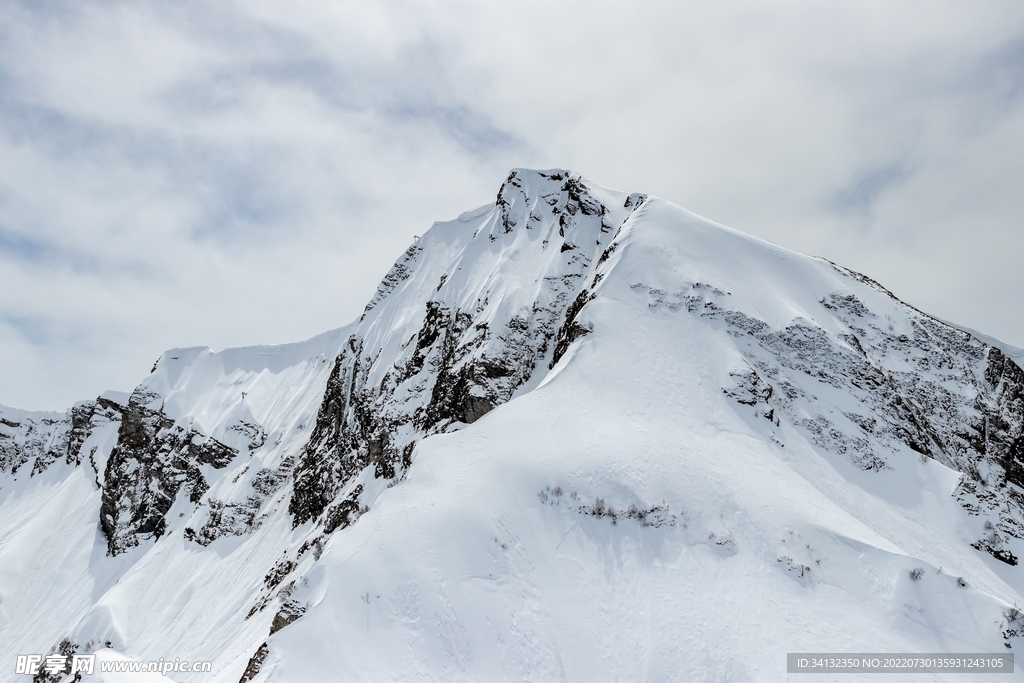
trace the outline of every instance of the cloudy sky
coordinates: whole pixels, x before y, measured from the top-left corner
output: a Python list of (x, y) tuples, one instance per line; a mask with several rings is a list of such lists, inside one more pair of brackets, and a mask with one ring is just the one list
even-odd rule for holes
[(659, 195), (717, 221), (799, 251), (824, 256), (869, 275), (925, 311), (1024, 347), (1024, 3), (923, 1), (708, 2), (489, 2), (171, 1), (7, 0), (0, 4), (0, 404), (61, 411), (76, 400), (136, 385), (165, 348), (200, 344), (215, 347), (300, 340), (357, 317), (391, 262), (431, 223), (492, 200), (510, 167), (568, 167), (605, 186)]

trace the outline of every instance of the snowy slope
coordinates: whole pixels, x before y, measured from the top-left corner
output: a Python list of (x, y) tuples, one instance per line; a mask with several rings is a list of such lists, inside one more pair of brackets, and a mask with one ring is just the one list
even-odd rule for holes
[[(177, 674), (180, 681), (429, 680), (784, 680), (787, 651), (994, 652), (1020, 648), (1024, 515), (1024, 376), (1007, 347), (937, 320), (898, 301), (877, 283), (821, 259), (805, 257), (709, 222), (660, 199), (608, 191), (568, 172), (515, 170), (491, 204), (434, 226), (395, 263), (358, 322), (299, 344), (211, 351), (203, 348), (168, 350), (131, 396), (106, 395), (59, 416), (0, 409), (0, 662), (25, 653), (103, 651), (143, 659), (213, 660), (213, 677)], [(976, 676), (922, 675), (911, 680), (977, 680)]]

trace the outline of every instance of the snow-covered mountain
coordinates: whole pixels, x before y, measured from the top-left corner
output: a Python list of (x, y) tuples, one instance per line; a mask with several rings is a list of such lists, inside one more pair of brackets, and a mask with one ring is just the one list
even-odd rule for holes
[[(825, 260), (802, 256), (700, 218), (661, 199), (606, 190), (570, 172), (516, 170), (501, 187), (495, 202), (433, 226), (395, 263), (358, 321), (298, 344), (227, 349), (189, 348), (168, 350), (130, 396), (111, 392), (59, 414), (0, 409), (0, 677), (12, 676), (17, 654), (100, 653), (101, 658), (212, 660), (212, 674), (173, 673), (163, 681), (539, 681), (784, 680), (787, 652), (1007, 652), (1024, 642), (1024, 396), (1023, 352), (931, 317), (901, 302), (876, 282)], [(938, 674), (914, 680), (978, 680), (974, 675)]]

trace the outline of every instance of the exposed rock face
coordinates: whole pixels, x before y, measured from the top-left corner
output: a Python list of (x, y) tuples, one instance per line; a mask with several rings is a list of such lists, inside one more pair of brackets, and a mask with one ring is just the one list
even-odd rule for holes
[(245, 670), (240, 679), (239, 683), (246, 683), (254, 679), (258, 675), (262, 665), (269, 653), (268, 645), (264, 641), (250, 659)]
[(308, 445), (296, 466), (294, 491), (290, 507), (296, 526), (320, 516), (361, 470), (372, 465), (377, 478), (397, 478), (408, 466), (416, 440), (458, 425), (472, 423), (497, 406), (510, 400), (534, 375), (535, 369), (556, 363), (572, 341), (587, 332), (573, 320), (589, 297), (585, 285), (606, 245), (631, 212), (643, 204), (643, 195), (631, 195), (613, 207), (591, 192), (579, 176), (565, 172), (540, 173), (513, 171), (497, 195), (498, 218), (469, 238), (488, 250), (516, 250), (523, 241), (533, 253), (521, 258), (541, 259), (531, 299), (522, 299), (512, 306), (505, 305), (507, 273), (484, 273), (484, 282), (458, 283), (461, 267), (474, 265), (457, 259), (446, 269), (420, 306), (422, 322), (417, 333), (405, 340), (395, 355), (382, 355), (382, 349), (366, 339), (377, 319), (371, 315), (410, 279), (424, 275), (414, 269), (423, 247), (413, 245), (385, 278), (363, 316), (361, 330), (352, 336), (337, 359)]
[(987, 404), (980, 405), (984, 420), (983, 430), (975, 430), (973, 443), (975, 450), (989, 456), (991, 460), (1002, 464), (1006, 480), (1024, 488), (1024, 416), (1024, 371), (998, 349), (993, 347), (988, 349), (986, 366), (984, 376), (990, 391)]
[(44, 470), (51, 464), (59, 459), (66, 459), (70, 463), (77, 462), (77, 448), (73, 453), (70, 445), (71, 421), (70, 416), (38, 417), (34, 419), (28, 416), (14, 415), (6, 412), (0, 414), (0, 471), (14, 474), (29, 461), (33, 460), (32, 473), (35, 474)]
[(81, 401), (65, 414), (30, 413), (0, 407), (0, 471), (16, 475), (21, 467), (31, 462), (30, 476), (36, 476), (59, 462), (72, 466), (79, 466), (83, 458), (91, 458), (95, 451), (95, 447), (83, 453), (83, 445), (99, 426), (120, 422), (121, 407), (109, 399), (100, 397), (95, 401)]
[(100, 521), (107, 540), (109, 554), (115, 555), (137, 545), (141, 536), (158, 538), (165, 532), (165, 518), (180, 490), (185, 489), (192, 503), (198, 503), (209, 487), (200, 469), (205, 464), (217, 469), (224, 468), (237, 455), (237, 451), (216, 440), (176, 424), (160, 411), (147, 406), (160, 397), (137, 391), (132, 396), (122, 418), (117, 443), (106, 463)]
[(383, 301), (403, 282), (413, 275), (413, 268), (422, 248), (414, 244), (410, 246), (399, 260), (384, 277), (374, 295), (365, 307), (363, 317)]

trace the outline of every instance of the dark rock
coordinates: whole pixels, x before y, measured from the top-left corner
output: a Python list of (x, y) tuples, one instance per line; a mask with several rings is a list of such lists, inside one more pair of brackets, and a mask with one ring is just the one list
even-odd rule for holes
[(252, 656), (249, 661), (245, 670), (240, 678), (239, 683), (247, 683), (255, 678), (259, 674), (261, 667), (269, 653), (269, 649), (268, 644), (264, 641)]
[(107, 539), (109, 554), (116, 555), (138, 544), (140, 536), (161, 537), (166, 531), (166, 515), (183, 486), (188, 489), (190, 501), (197, 504), (209, 487), (198, 468), (204, 463), (218, 469), (226, 467), (237, 454), (235, 450), (216, 440), (176, 425), (160, 411), (145, 407), (154, 397), (136, 391), (124, 410), (116, 445), (107, 460), (100, 512), (100, 522)]
[[(289, 509), (295, 526), (317, 519), (325, 520), (329, 507), (342, 511), (335, 501), (358, 474), (369, 467), (377, 478), (396, 480), (408, 469), (415, 444), (424, 437), (461, 424), (471, 424), (513, 397), (539, 365), (560, 357), (571, 342), (588, 331), (574, 320), (590, 295), (581, 289), (593, 261), (583, 248), (566, 240), (558, 275), (543, 278), (545, 289), (534, 304), (502, 321), (482, 315), (488, 304), (488, 293), (482, 294), (475, 305), (460, 309), (440, 299), (424, 301), (421, 329), (405, 343), (406, 353), (371, 384), (369, 378), (381, 361), (365, 348), (361, 335), (353, 335), (335, 360), (308, 444), (297, 460)], [(536, 197), (528, 197), (520, 170), (511, 172), (495, 199), (501, 220), (493, 234), (477, 236), (494, 241), (520, 227), (543, 220), (558, 221), (563, 234), (585, 220), (596, 221), (594, 234), (608, 211), (589, 191), (578, 175), (555, 173), (544, 176), (553, 182)], [(393, 287), (390, 283), (379, 288), (381, 301)], [(408, 271), (396, 272), (396, 277), (410, 278)], [(594, 253), (601, 247), (599, 238)]]
[(554, 353), (548, 368), (553, 368), (568, 349), (573, 341), (589, 333), (590, 329), (578, 323), (576, 319), (582, 309), (594, 296), (584, 288), (566, 310), (564, 321), (560, 327), (556, 336)]

